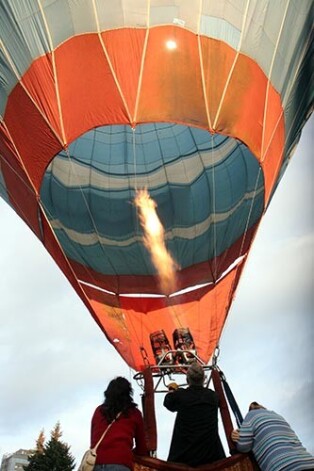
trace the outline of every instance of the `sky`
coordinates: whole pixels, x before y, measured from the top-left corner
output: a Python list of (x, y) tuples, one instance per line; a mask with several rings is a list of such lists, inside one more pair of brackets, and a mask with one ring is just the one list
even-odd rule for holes
[[(141, 391), (133, 380), (134, 371), (127, 366), (106, 339), (89, 313), (53, 260), (30, 230), (4, 201), (0, 199), (0, 273), (0, 371), (1, 376), (0, 399), (0, 456), (17, 450), (33, 448), (40, 431), (44, 429), (47, 438), (58, 420), (61, 424), (64, 441), (68, 443), (78, 464), (84, 452), (89, 446), (90, 420), (96, 406), (103, 401), (103, 393), (112, 377), (126, 376), (133, 383), (135, 400), (139, 405)], [(249, 403), (255, 400), (284, 416), (309, 451), (314, 454), (314, 217), (313, 205), (314, 197), (314, 116), (305, 126), (298, 147), (267, 211), (255, 240), (221, 339), (219, 365), (232, 389), (241, 410), (245, 415)], [(158, 457), (166, 460), (175, 416), (162, 407), (163, 394), (156, 397), (158, 433)]]

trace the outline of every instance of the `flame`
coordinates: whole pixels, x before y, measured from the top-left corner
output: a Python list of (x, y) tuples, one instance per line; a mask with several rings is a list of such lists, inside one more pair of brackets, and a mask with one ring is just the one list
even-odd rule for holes
[(176, 290), (176, 270), (178, 266), (166, 248), (164, 240), (164, 229), (160, 221), (156, 211), (157, 204), (149, 195), (146, 189), (141, 190), (137, 190), (134, 201), (136, 206), (139, 210), (140, 223), (144, 231), (143, 241), (151, 256), (152, 262), (158, 272), (161, 288), (164, 294), (168, 295)]

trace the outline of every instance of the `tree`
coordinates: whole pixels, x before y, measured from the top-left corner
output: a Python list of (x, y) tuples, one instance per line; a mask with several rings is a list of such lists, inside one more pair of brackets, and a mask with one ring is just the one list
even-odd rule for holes
[(28, 461), (29, 461), (28, 465), (23, 465), (23, 467), (24, 471), (41, 471), (43, 468), (44, 455), (35, 451), (33, 454), (28, 456)]
[(54, 428), (51, 432), (51, 438), (52, 438), (58, 441), (61, 438), (62, 434), (60, 423), (61, 422), (57, 422)]
[(23, 466), (23, 469), (29, 471), (40, 471), (41, 469), (43, 459), (44, 449), (44, 444), (45, 438), (44, 431), (43, 428), (40, 432), (38, 437), (36, 441), (36, 448), (31, 455), (28, 456), (29, 465)]
[(29, 464), (23, 467), (25, 471), (72, 471), (75, 467), (75, 462), (74, 458), (70, 452), (70, 447), (65, 443), (60, 440), (62, 433), (59, 421), (51, 432), (49, 441), (44, 445), (44, 434), (42, 430), (36, 442), (36, 450), (29, 458)]
[(36, 441), (36, 450), (37, 452), (42, 454), (44, 451), (44, 444), (45, 440), (44, 429), (42, 429), (39, 435), (37, 440)]

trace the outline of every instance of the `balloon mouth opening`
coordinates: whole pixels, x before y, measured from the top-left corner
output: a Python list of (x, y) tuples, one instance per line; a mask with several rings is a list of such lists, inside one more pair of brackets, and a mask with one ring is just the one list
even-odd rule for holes
[(134, 292), (130, 293), (126, 292), (116, 292), (108, 290), (91, 283), (89, 283), (83, 280), (78, 280), (79, 283), (84, 286), (87, 286), (97, 291), (100, 291), (107, 294), (112, 296), (116, 296), (128, 298), (168, 298), (168, 299), (177, 297), (182, 295), (188, 293), (199, 290), (203, 288), (213, 286), (218, 284), (222, 280), (234, 269), (243, 263), (246, 257), (247, 256), (241, 256), (232, 263), (225, 272), (223, 272), (219, 278), (214, 282), (212, 281), (199, 284), (191, 285), (167, 295), (162, 293), (148, 292)]
[(216, 283), (246, 254), (248, 232), (259, 220), (263, 212), (264, 202), (264, 185), (263, 174), (255, 157), (242, 142), (232, 137), (219, 134), (212, 134), (207, 130), (175, 123), (151, 123), (138, 125), (134, 128), (126, 125), (111, 125), (94, 128), (83, 134), (55, 156), (47, 168), (41, 187), (41, 202), (52, 229), (78, 280), (104, 290), (110, 294), (164, 296), (156, 280), (156, 270), (149, 253), (143, 242), (143, 232), (134, 200), (137, 190), (145, 188), (156, 204), (156, 210), (164, 231), (165, 246), (177, 264), (178, 285), (166, 295), (176, 296), (186, 290), (192, 290)]

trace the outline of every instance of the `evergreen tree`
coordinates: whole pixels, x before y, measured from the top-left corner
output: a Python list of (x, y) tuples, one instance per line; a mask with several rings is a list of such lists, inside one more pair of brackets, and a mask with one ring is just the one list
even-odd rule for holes
[(55, 426), (53, 430), (51, 432), (51, 438), (52, 438), (58, 441), (61, 438), (62, 434), (60, 423), (59, 421), (58, 421)]
[(28, 456), (28, 458), (29, 464), (22, 467), (26, 471), (41, 471), (42, 464), (44, 451), (44, 440), (45, 442), (44, 430), (42, 429), (36, 441), (36, 448), (32, 454)]
[(42, 429), (37, 440), (36, 441), (36, 450), (37, 452), (42, 454), (44, 451), (44, 444), (45, 440), (44, 429)]
[[(72, 471), (75, 467), (75, 461), (70, 451), (70, 447), (65, 443), (60, 440), (62, 434), (59, 421), (51, 432), (51, 436), (49, 440), (46, 444), (43, 444), (43, 431), (36, 442), (37, 448), (34, 454), (29, 457), (29, 464), (23, 467), (25, 471)], [(40, 450), (39, 443), (42, 445), (42, 452), (38, 451)]]
[(28, 465), (23, 465), (23, 467), (24, 471), (42, 471), (43, 467), (44, 455), (39, 453), (35, 451), (34, 454), (33, 454), (28, 457), (29, 463)]
[(74, 460), (73, 456), (70, 454), (70, 450), (68, 445), (52, 437), (48, 442), (45, 447), (44, 459), (41, 463), (42, 466), (41, 471), (71, 471), (75, 468)]

